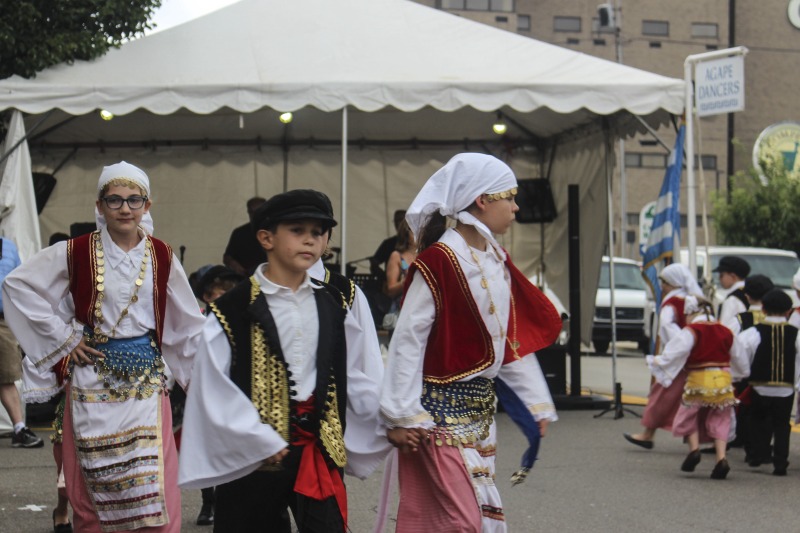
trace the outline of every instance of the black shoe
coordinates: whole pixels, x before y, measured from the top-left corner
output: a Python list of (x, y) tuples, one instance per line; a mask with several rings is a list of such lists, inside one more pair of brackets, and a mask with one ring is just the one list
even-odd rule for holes
[(17, 447), (30, 448), (37, 448), (41, 447), (45, 444), (42, 439), (38, 437), (26, 426), (12, 436), (12, 447), (19, 448)]
[(53, 520), (53, 529), (54, 533), (73, 533), (73, 528), (71, 522), (68, 522), (64, 524), (56, 524), (55, 518), (56, 510), (54, 509), (52, 514)]
[(681, 466), (681, 470), (685, 472), (693, 472), (701, 460), (701, 452), (699, 449), (690, 452), (686, 457), (684, 461)]
[(774, 464), (774, 469), (772, 474), (776, 476), (787, 476), (787, 470), (789, 463), (784, 461), (782, 462)]
[(633, 444), (649, 450), (653, 448), (653, 442), (649, 440), (642, 440), (634, 438), (631, 434), (625, 433), (623, 435), (625, 439), (629, 442)]
[(730, 470), (730, 467), (728, 463), (727, 459), (721, 459), (715, 466), (710, 476), (712, 480), (713, 479), (720, 480), (725, 479)]
[(196, 523), (198, 525), (214, 525), (214, 506), (210, 504), (204, 503), (201, 508), (200, 512), (197, 518)]

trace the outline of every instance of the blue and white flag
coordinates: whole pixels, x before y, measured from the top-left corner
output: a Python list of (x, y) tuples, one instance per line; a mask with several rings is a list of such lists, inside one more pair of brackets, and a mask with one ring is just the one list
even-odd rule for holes
[(680, 184), (683, 162), (685, 130), (685, 125), (680, 125), (674, 148), (670, 156), (663, 184), (658, 198), (654, 216), (646, 247), (643, 254), (643, 275), (646, 281), (651, 288), (656, 301), (656, 309), (660, 308), (662, 295), (658, 276), (662, 267), (672, 262), (673, 253), (679, 253), (680, 247), (680, 219), (679, 206)]

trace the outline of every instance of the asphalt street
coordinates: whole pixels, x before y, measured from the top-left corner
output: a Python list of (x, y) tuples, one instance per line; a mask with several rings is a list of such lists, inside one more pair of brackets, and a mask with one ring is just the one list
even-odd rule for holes
[[(771, 467), (750, 468), (744, 463), (742, 450), (730, 451), (731, 472), (724, 482), (708, 478), (714, 462), (712, 456), (704, 456), (695, 473), (682, 473), (679, 468), (687, 450), (680, 440), (662, 432), (657, 435), (655, 448), (649, 452), (623, 441), (622, 433), (639, 431), (639, 419), (629, 414), (615, 420), (612, 412), (596, 419), (597, 410), (560, 411), (560, 420), (552, 426), (541, 447), (540, 459), (524, 484), (512, 487), (509, 481), (526, 446), (523, 436), (503, 413), (498, 414), (498, 485), (501, 490), (509, 532), (590, 531), (623, 533), (692, 531), (723, 532), (796, 531), (796, 497), (800, 483), (800, 438), (793, 434), (788, 477), (771, 476)], [(9, 439), (0, 439), (0, 533), (53, 531), (50, 517), (55, 500), (55, 469), (49, 442), (42, 449), (24, 450), (11, 448)], [(382, 469), (365, 481), (347, 478), (351, 531), (372, 532), (382, 475)], [(649, 379), (641, 357), (630, 353), (622, 353), (617, 359), (617, 375), (626, 396), (646, 393)], [(582, 389), (596, 393), (612, 390), (611, 357), (583, 356), (582, 361)], [(193, 525), (200, 506), (200, 491), (183, 491), (182, 532), (209, 532), (212, 528)], [(641, 413), (642, 407), (629, 404), (630, 409)], [(47, 436), (47, 429), (36, 428), (41, 436)], [(386, 530), (393, 531), (393, 519)]]

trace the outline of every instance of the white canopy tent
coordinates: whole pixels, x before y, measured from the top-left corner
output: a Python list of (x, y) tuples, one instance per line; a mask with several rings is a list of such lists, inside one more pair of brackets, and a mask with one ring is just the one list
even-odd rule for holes
[[(683, 82), (613, 63), (486, 26), (404, 0), (244, 0), (190, 22), (129, 43), (97, 60), (53, 67), (28, 80), (15, 77), (0, 81), (0, 108), (25, 111), (34, 170), (54, 172), (59, 182), (40, 218), (43, 235), (66, 230), (73, 221), (93, 221), (91, 199), (101, 166), (123, 159), (143, 167), (152, 177), (156, 234), (178, 248), (186, 245), (186, 270), (219, 261), (231, 229), (246, 220), (244, 201), (254, 195), (269, 196), (286, 188), (313, 187), (328, 193), (343, 224), (334, 235), (335, 241), (346, 235), (345, 260), (369, 256), (383, 238), (392, 233), (390, 213), (409, 204), (424, 180), (453, 154), (462, 151), (488, 151), (507, 161), (520, 178), (545, 177), (550, 180), (559, 217), (544, 228), (518, 225), (504, 240), (516, 262), (531, 275), (542, 256), (547, 264), (546, 279), (563, 301), (568, 301), (566, 218), (567, 184), (580, 184), (582, 222), (583, 310), (592, 310), (605, 232), (607, 171), (613, 164), (612, 140), (643, 128), (634, 114), (655, 127), (683, 110)], [(490, 131), (499, 111), (510, 129), (502, 139)], [(287, 127), (276, 118), (283, 111), (294, 111), (294, 121)], [(100, 119), (97, 111), (104, 108), (118, 116), (109, 122)]]

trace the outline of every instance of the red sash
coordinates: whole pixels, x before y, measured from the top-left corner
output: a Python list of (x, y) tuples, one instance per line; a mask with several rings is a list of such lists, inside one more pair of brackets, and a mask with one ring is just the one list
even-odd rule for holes
[[(76, 319), (87, 326), (94, 327), (94, 308), (98, 293), (96, 288), (97, 264), (96, 251), (91, 237), (98, 231), (69, 240), (67, 246), (67, 255), (70, 283), (70, 290), (75, 306)], [(167, 287), (173, 254), (169, 245), (157, 239), (147, 236), (152, 246), (152, 263), (154, 295), (153, 295), (157, 342), (160, 348), (163, 332), (164, 318), (166, 305)]]
[[(328, 466), (317, 443), (317, 436), (302, 429), (298, 425), (293, 425), (294, 445), (303, 446), (302, 456), (299, 465), (294, 491), (297, 493), (321, 501), (335, 495), (342, 518), (345, 530), (347, 530), (347, 499), (346, 490), (339, 471), (334, 467)], [(297, 416), (314, 412), (314, 395), (307, 400), (296, 405)]]

